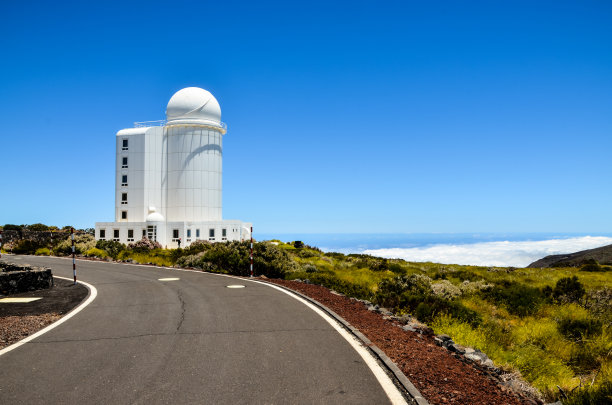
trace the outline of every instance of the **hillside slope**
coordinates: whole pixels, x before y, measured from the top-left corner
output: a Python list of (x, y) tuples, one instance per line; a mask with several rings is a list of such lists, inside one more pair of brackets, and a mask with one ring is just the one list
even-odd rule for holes
[(588, 261), (595, 260), (600, 264), (608, 265), (612, 265), (612, 245), (608, 245), (602, 247), (581, 251), (569, 254), (551, 255), (547, 256), (532, 263), (526, 267), (533, 268), (566, 267), (577, 267), (587, 263)]

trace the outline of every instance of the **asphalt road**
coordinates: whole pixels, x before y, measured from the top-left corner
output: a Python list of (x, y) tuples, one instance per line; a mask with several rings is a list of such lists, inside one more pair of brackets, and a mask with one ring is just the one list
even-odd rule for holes
[[(0, 404), (158, 404), (237, 404), (246, 403), (269, 404), (340, 404), (386, 404), (389, 399), (371, 371), (355, 350), (327, 322), (308, 307), (284, 293), (265, 285), (216, 275), (139, 266), (83, 261), (77, 261), (78, 278), (95, 286), (99, 295), (90, 305), (63, 324), (38, 338), (0, 357)], [(10, 258), (31, 264), (50, 266), (55, 275), (72, 277), (72, 268), (70, 260), (27, 256)], [(225, 286), (242, 283), (246, 288), (230, 289)], [(158, 281), (168, 277), (179, 277), (179, 281)]]

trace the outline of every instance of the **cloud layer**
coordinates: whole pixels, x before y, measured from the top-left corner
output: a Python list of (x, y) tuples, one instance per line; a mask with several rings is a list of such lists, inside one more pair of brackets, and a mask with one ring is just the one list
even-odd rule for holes
[(438, 263), (491, 266), (508, 266), (523, 267), (535, 261), (548, 255), (570, 253), (612, 244), (612, 237), (599, 237), (586, 236), (564, 239), (556, 239), (537, 241), (511, 241), (485, 242), (469, 244), (442, 244), (411, 248), (400, 248), (368, 249), (361, 253), (388, 258), (400, 258), (408, 261), (425, 262), (429, 261)]

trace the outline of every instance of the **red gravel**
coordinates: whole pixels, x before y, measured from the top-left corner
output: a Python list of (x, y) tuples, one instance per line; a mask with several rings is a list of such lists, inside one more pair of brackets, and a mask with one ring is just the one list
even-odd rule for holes
[(34, 333), (61, 318), (61, 315), (54, 313), (45, 313), (47, 314), (20, 316), (10, 316), (0, 317), (0, 349), (10, 345)]
[(473, 365), (462, 361), (447, 350), (436, 345), (432, 336), (427, 336), (398, 328), (392, 321), (383, 319), (382, 315), (368, 310), (363, 303), (346, 297), (333, 294), (325, 287), (298, 282), (274, 279), (269, 281), (297, 291), (313, 299), (327, 307), (343, 318), (362, 333), (386, 354), (401, 370), (431, 404), (454, 404), (493, 405), (534, 403), (529, 400), (520, 398), (506, 388), (497, 383), (489, 374)]

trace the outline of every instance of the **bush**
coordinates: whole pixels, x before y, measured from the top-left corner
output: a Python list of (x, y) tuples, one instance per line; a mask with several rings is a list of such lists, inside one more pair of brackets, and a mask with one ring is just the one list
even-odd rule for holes
[(301, 241), (295, 241), (294, 240), (293, 245), (296, 249), (300, 249), (304, 247), (304, 243)]
[(38, 223), (30, 225), (27, 226), (28, 230), (33, 231), (48, 231), (49, 229), (49, 227), (48, 226), (41, 223)]
[(601, 385), (593, 387), (586, 386), (570, 393), (569, 398), (563, 401), (563, 405), (600, 405), (612, 403), (612, 381), (604, 381)]
[(582, 284), (581, 284), (576, 276), (559, 279), (556, 284), (552, 292), (553, 297), (558, 301), (563, 302), (578, 302), (585, 294), (585, 290)]
[(6, 224), (3, 227), (3, 231), (21, 231), (23, 227), (22, 225)]
[(144, 236), (142, 239), (136, 242), (128, 244), (128, 249), (129, 249), (137, 253), (147, 253), (154, 249), (161, 249), (162, 247), (160, 243), (156, 241), (152, 241)]
[[(203, 250), (195, 255), (189, 255), (178, 258), (177, 262), (178, 266), (194, 267), (211, 271), (243, 276), (250, 276), (250, 242), (235, 242), (219, 243), (199, 246)], [(284, 278), (285, 274), (297, 270), (297, 265), (285, 251), (270, 243), (254, 243), (254, 274), (274, 278)]]
[(569, 339), (578, 341), (591, 336), (596, 335), (601, 333), (603, 325), (602, 321), (593, 319), (563, 319), (558, 322), (558, 328), (559, 332)]
[(294, 279), (298, 278), (305, 279), (314, 284), (321, 285), (325, 287), (348, 296), (360, 299), (372, 300), (373, 296), (372, 291), (365, 286), (341, 280), (334, 275), (326, 272), (318, 272), (316, 273), (295, 273), (290, 275), (287, 279)]
[[(119, 242), (110, 240), (98, 240), (96, 243), (97, 250), (102, 250), (106, 252), (106, 255), (103, 257), (109, 256), (116, 260), (120, 253), (126, 249), (125, 245)], [(101, 257), (100, 255), (95, 257)]]
[(516, 282), (504, 281), (487, 291), (483, 291), (483, 296), (497, 305), (502, 305), (511, 313), (522, 317), (533, 314), (537, 311), (545, 299), (545, 294), (537, 288), (526, 286)]
[[(411, 311), (422, 322), (432, 322), (436, 317), (446, 314), (473, 325), (478, 325), (482, 322), (482, 318), (474, 311), (466, 307), (461, 303), (448, 299), (441, 295), (435, 295), (432, 289), (431, 279), (423, 275), (416, 274), (408, 276), (399, 276), (392, 279), (387, 279), (379, 283), (378, 289), (374, 299), (379, 305), (393, 309), (397, 312)], [(456, 290), (460, 290), (457, 287), (453, 286)]]
[(30, 255), (34, 254), (40, 248), (45, 247), (41, 243), (26, 239), (18, 241), (16, 245), (12, 248), (12, 253), (17, 254), (25, 254)]
[(92, 257), (103, 258), (101, 259), (108, 257), (109, 255), (107, 251), (97, 248), (91, 248), (85, 252), (85, 256), (88, 257)]
[[(95, 247), (96, 243), (95, 239), (92, 235), (86, 234), (75, 234), (75, 254), (82, 254), (90, 249)], [(56, 245), (53, 250), (55, 255), (62, 256), (66, 256), (72, 254), (72, 241), (70, 236), (63, 241)]]
[(51, 252), (48, 248), (40, 248), (36, 250), (35, 255), (48, 256), (52, 253)]
[(314, 273), (318, 272), (318, 270), (316, 266), (308, 263), (302, 266), (302, 271), (303, 271), (307, 273)]

